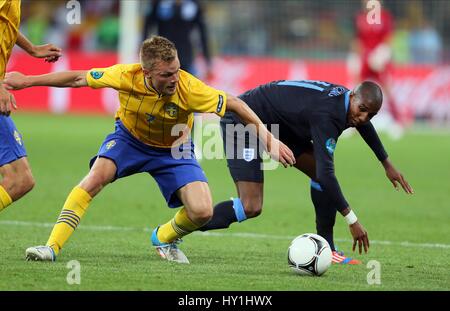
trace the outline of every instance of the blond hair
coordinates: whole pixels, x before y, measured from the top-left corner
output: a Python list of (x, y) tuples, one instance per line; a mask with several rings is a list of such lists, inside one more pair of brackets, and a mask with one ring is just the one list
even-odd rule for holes
[(157, 61), (171, 62), (175, 59), (177, 55), (177, 51), (175, 46), (173, 42), (164, 37), (160, 36), (153, 36), (150, 38), (145, 40), (142, 44), (140, 50), (140, 60), (142, 67), (148, 70), (151, 70)]

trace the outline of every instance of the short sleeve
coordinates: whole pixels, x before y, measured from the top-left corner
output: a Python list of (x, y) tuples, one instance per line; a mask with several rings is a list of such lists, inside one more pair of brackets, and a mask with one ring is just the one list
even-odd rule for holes
[(187, 85), (188, 91), (188, 106), (190, 111), (204, 113), (214, 113), (221, 117), (223, 116), (226, 110), (226, 101), (227, 97), (225, 92), (214, 88), (209, 86), (198, 79), (192, 76), (191, 75)]
[(121, 79), (123, 71), (123, 66), (120, 64), (118, 64), (113, 66), (105, 68), (94, 68), (88, 71), (86, 77), (87, 82), (88, 86), (94, 89), (108, 87), (113, 88), (119, 91), (121, 84)]

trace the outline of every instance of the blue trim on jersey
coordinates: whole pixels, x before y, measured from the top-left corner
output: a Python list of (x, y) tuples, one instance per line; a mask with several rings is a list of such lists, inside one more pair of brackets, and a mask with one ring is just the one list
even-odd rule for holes
[(313, 180), (311, 180), (310, 183), (311, 187), (319, 191), (323, 191), (323, 190), (320, 184), (317, 182)]
[(245, 213), (244, 208), (240, 199), (238, 198), (234, 198), (233, 201), (233, 208), (235, 212), (236, 217), (239, 223), (247, 219), (247, 217)]
[(347, 91), (345, 94), (345, 109), (346, 113), (348, 112), (349, 104), (350, 103), (349, 100), (349, 96), (351, 91)]
[(330, 86), (330, 83), (324, 82), (325, 81), (313, 80), (303, 80), (301, 81), (315, 83), (324, 85), (325, 86)]
[(297, 87), (301, 87), (305, 88), (314, 89), (320, 91), (324, 91), (324, 88), (312, 84), (296, 81), (291, 81), (287, 80), (282, 82), (277, 83), (277, 85), (293, 86)]

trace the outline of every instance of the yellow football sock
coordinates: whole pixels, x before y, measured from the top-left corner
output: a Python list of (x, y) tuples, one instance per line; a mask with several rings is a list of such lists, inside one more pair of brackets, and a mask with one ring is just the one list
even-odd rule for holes
[(10, 196), (3, 187), (3, 186), (0, 185), (0, 211), (1, 211), (12, 203), (12, 199)]
[(176, 239), (186, 235), (194, 231), (201, 226), (197, 225), (189, 219), (185, 208), (184, 207), (178, 211), (174, 217), (174, 218), (165, 224), (160, 226), (157, 233), (158, 240), (163, 243), (171, 243)]
[(60, 250), (71, 235), (78, 225), (82, 217), (87, 209), (92, 198), (85, 190), (77, 186), (71, 192), (67, 198), (62, 210), (56, 223), (46, 244), (52, 248), (57, 255)]

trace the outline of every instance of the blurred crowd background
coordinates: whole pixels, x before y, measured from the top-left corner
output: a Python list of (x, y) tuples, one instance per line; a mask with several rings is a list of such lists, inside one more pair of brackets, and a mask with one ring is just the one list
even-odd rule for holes
[[(9, 70), (38, 74), (51, 71), (108, 67), (116, 63), (138, 61), (139, 42), (153, 34), (160, 34), (172, 40), (177, 46), (182, 68), (197, 76), (212, 86), (234, 94), (239, 94), (260, 84), (279, 79), (301, 80), (305, 79), (330, 81), (351, 88), (363, 80), (375, 80), (382, 86), (386, 102), (380, 114), (387, 116), (385, 124), (393, 124), (400, 128), (407, 128), (418, 120), (431, 124), (450, 124), (450, 0), (140, 0), (22, 0), (22, 16), (21, 31), (35, 44), (52, 43), (62, 48), (64, 57), (53, 65), (33, 62), (21, 53), (15, 53), (9, 63)], [(114, 113), (118, 105), (115, 91), (36, 89), (15, 93), (24, 111), (48, 111), (56, 113)], [(68, 14), (75, 4), (81, 8), (79, 23), (68, 23)], [(381, 8), (378, 23), (373, 19), (377, 4)]]
[[(212, 55), (248, 55), (290, 58), (325, 59), (346, 58), (351, 47), (351, 42), (355, 35), (355, 15), (363, 8), (362, 0), (321, 0), (313, 1), (291, 0), (200, 0), (203, 12)], [(98, 51), (118, 50), (120, 0), (80, 0), (82, 13), (82, 23), (78, 25), (69, 25), (66, 20), (66, 0), (22, 0), (22, 31), (36, 44), (51, 42), (67, 50)], [(392, 40), (394, 61), (398, 63), (441, 64), (450, 62), (450, 1), (442, 0), (391, 0), (383, 2), (383, 7), (390, 11), (395, 21)], [(145, 16), (150, 13), (152, 0), (142, 0), (140, 3), (142, 15), (139, 24), (144, 34)], [(199, 35), (193, 32), (194, 40), (200, 40)]]

